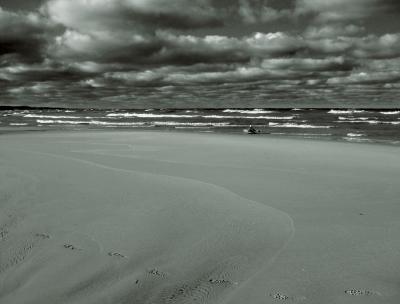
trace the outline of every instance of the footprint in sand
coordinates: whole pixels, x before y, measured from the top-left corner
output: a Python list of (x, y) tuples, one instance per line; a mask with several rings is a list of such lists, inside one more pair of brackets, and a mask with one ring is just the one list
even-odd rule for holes
[(152, 268), (154, 269), (150, 269), (148, 272), (148, 274), (149, 274), (160, 277), (165, 277), (166, 275), (166, 273), (160, 271), (156, 268)]
[(271, 292), (270, 296), (275, 299), (278, 300), (283, 300), (285, 301), (290, 299), (290, 297), (284, 294), (278, 293), (274, 293), (272, 294)]
[(78, 248), (73, 245), (69, 244), (64, 244), (64, 248), (72, 250), (83, 250), (79, 248)]
[(238, 284), (237, 282), (233, 282), (229, 280), (222, 279), (218, 279), (210, 278), (209, 281), (209, 283), (213, 284), (228, 285)]
[(160, 294), (161, 302), (165, 303), (178, 304), (207, 303), (215, 301), (224, 294), (239, 284), (236, 280), (240, 278), (241, 267), (248, 259), (240, 256), (238, 257), (232, 257), (213, 267), (198, 277), (181, 285), (166, 289)]
[(167, 295), (164, 296), (166, 303), (176, 303), (187, 304), (196, 302), (200, 303), (204, 303), (209, 302), (211, 298), (219, 296), (217, 290), (221, 291), (224, 290), (234, 284), (236, 284), (228, 280), (211, 278), (207, 280), (202, 280), (188, 284), (184, 284), (174, 290)]
[(9, 232), (9, 230), (5, 228), (1, 227), (0, 228), (0, 240), (1, 240), (5, 239)]
[(306, 300), (306, 297), (304, 296), (299, 296), (293, 297), (295, 296), (289, 296), (285, 294), (277, 292), (278, 293), (271, 293), (270, 296), (276, 300), (281, 301), (293, 301), (297, 303), (302, 302)]
[(345, 293), (348, 295), (353, 296), (369, 296), (380, 295), (379, 293), (374, 291), (368, 290), (350, 289), (346, 290), (345, 289)]
[(126, 258), (126, 256), (120, 253), (116, 252), (109, 252), (108, 255), (112, 257)]
[(42, 233), (36, 233), (35, 236), (42, 239), (50, 239), (50, 235)]

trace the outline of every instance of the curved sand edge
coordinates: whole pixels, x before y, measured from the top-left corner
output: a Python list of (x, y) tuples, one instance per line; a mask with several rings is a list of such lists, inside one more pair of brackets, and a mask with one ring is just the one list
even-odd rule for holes
[[(54, 156), (26, 153), (7, 145), (7, 149), (1, 151), (10, 169), (1, 178), (2, 182), (14, 176), (13, 182), (1, 190), (10, 195), (2, 200), (2, 213), (15, 218), (15, 225), (5, 223), (7, 234), (0, 243), (1, 250), (0, 271), (0, 301), (7, 303), (152, 303), (192, 303), (196, 301), (211, 303), (218, 303), (231, 294), (279, 253), (293, 233), (293, 225), (289, 216), (273, 208), (243, 198), (221, 187), (188, 179), (125, 170), (62, 156), (67, 150), (57, 153), (51, 152)], [(31, 186), (28, 199), (21, 190), (17, 193), (10, 188), (15, 184), (15, 179)], [(54, 142), (41, 141), (40, 153), (54, 150)]]

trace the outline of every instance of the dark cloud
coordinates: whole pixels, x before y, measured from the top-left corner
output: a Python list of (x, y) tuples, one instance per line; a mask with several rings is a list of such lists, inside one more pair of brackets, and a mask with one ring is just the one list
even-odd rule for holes
[(246, 23), (252, 24), (259, 23), (265, 23), (278, 20), (279, 19), (291, 16), (291, 10), (287, 9), (276, 9), (269, 5), (268, 1), (262, 0), (239, 0), (238, 5), (239, 3), (238, 10), (238, 14), (242, 19)]
[(36, 9), (40, 7), (47, 0), (28, 0), (30, 1), (24, 0), (2, 0), (0, 6), (7, 10), (20, 11), (31, 11)]
[[(250, 96), (241, 92), (251, 92), (256, 100), (295, 98), (296, 94), (310, 97), (315, 89), (320, 96), (339, 87), (360, 85), (395, 90), (400, 82), (400, 33), (372, 33), (366, 21), (374, 15), (384, 16), (400, 8), (398, 1), (382, 0), (294, 0), (282, 5), (283, 1), (243, 0), (226, 1), (206, 0), (122, 0), (118, 1), (100, 0), (49, 0), (43, 2), (40, 8), (29, 11), (0, 9), (0, 83), (6, 88), (0, 97), (15, 98), (42, 97), (51, 100), (71, 97), (72, 100), (97, 99), (104, 103), (137, 99), (147, 101), (162, 98), (195, 98), (193, 91), (200, 92), (195, 96), (198, 100), (213, 99), (249, 100)], [(227, 35), (222, 30), (234, 22), (249, 31), (243, 34)], [(272, 25), (276, 27), (290, 19), (296, 20), (300, 26), (287, 30), (269, 30)]]
[(318, 21), (322, 22), (331, 21), (335, 21), (352, 20), (360, 18), (364, 18), (368, 16), (373, 12), (379, 0), (354, 0), (350, 1), (346, 0), (297, 0), (296, 5), (296, 13), (301, 15), (302, 14), (309, 14), (311, 13), (315, 15)]
[(338, 77), (328, 79), (328, 84), (336, 85), (337, 84), (382, 84), (386, 84), (400, 81), (400, 72), (396, 71), (394, 72), (365, 72), (353, 73), (347, 76), (343, 77)]
[[(92, 1), (78, 0), (74, 1), (64, 0), (50, 0), (42, 7), (42, 11), (49, 16), (49, 18), (70, 28), (86, 31), (90, 31), (114, 28), (135, 30), (140, 31), (150, 31), (160, 27), (165, 28), (188, 29), (200, 27), (212, 27), (222, 25), (222, 21), (218, 16), (216, 11), (209, 0), (141, 0), (130, 0), (112, 1), (102, 0)], [(132, 29), (132, 25), (137, 28)]]
[(55, 29), (48, 20), (35, 13), (30, 13), (26, 14), (20, 13), (16, 13), (4, 10), (0, 6), (0, 56), (8, 55), (9, 60), (13, 56), (18, 58), (23, 61), (30, 62), (41, 60), (44, 47), (46, 47), (47, 37), (52, 34)]
[(385, 14), (400, 14), (400, 2), (396, 0), (328, 0), (330, 1), (322, 0), (296, 0), (296, 3), (294, 13), (297, 15), (312, 15), (315, 17), (315, 21), (321, 24), (328, 22), (345, 22), (358, 20), (359, 21), (371, 17), (381, 16)]

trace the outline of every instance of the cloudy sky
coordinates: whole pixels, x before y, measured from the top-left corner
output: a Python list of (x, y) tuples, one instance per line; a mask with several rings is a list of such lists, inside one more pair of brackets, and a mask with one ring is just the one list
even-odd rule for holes
[(400, 0), (28, 0), (0, 0), (0, 105), (23, 105), (101, 107), (256, 107), (282, 107), (301, 106), (324, 107), (400, 107)]

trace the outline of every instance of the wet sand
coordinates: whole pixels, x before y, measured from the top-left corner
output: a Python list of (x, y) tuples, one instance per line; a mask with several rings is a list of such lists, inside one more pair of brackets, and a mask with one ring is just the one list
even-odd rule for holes
[(398, 216), (400, 212), (400, 153), (397, 147), (230, 135), (142, 132), (48, 132), (50, 133), (2, 135), (0, 139), (0, 303), (252, 303), (400, 303), (400, 245)]

